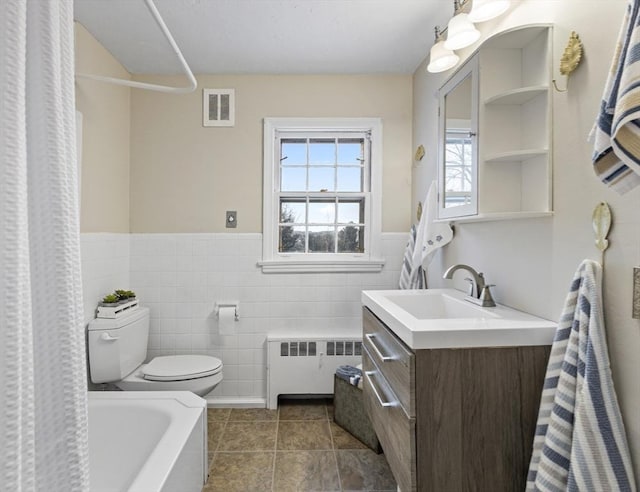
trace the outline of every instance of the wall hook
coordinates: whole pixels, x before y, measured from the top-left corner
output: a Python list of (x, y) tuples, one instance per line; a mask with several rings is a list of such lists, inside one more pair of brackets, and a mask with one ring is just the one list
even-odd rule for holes
[(600, 263), (604, 269), (604, 251), (608, 248), (609, 244), (607, 237), (612, 224), (612, 215), (609, 207), (606, 202), (600, 202), (595, 208), (592, 215), (592, 225), (594, 233), (596, 247), (600, 252)]
[(559, 92), (567, 92), (569, 76), (580, 64), (583, 52), (583, 46), (578, 34), (574, 31), (572, 31), (567, 45), (560, 60), (560, 73), (567, 77), (567, 84), (565, 89), (560, 89), (557, 84), (555, 79), (552, 80), (555, 90)]

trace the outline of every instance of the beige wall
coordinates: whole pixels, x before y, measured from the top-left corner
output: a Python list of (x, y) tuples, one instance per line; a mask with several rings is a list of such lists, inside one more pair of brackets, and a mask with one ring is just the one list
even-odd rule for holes
[[(497, 284), (493, 291), (497, 301), (549, 319), (557, 320), (575, 270), (583, 258), (599, 259), (591, 226), (591, 214), (597, 202), (606, 201), (611, 205), (614, 221), (605, 262), (604, 301), (606, 324), (613, 376), (632, 452), (637, 480), (640, 476), (640, 321), (631, 319), (632, 293), (632, 267), (640, 263), (640, 188), (621, 197), (606, 188), (594, 175), (591, 163), (592, 145), (586, 141), (597, 113), (616, 38), (626, 4), (626, 0), (565, 2), (549, 0), (529, 0), (514, 3), (506, 16), (481, 27), (484, 36), (514, 26), (538, 22), (555, 23), (554, 56), (554, 75), (562, 87), (566, 82), (558, 73), (558, 62), (572, 29), (583, 39), (585, 54), (582, 64), (572, 76), (566, 93), (553, 92), (553, 194), (555, 215), (551, 218), (457, 225), (453, 242), (434, 260), (429, 269), (429, 282), (432, 287), (452, 285), (442, 279), (443, 268), (456, 263), (467, 263), (484, 272), (489, 282)], [(422, 199), (431, 180), (435, 179), (435, 154), (437, 134), (437, 100), (432, 96), (452, 72), (441, 75), (425, 74), (426, 62), (414, 73), (414, 145), (423, 144), (428, 153), (413, 173), (413, 204)], [(603, 25), (608, 34), (603, 36)]]
[[(199, 90), (189, 95), (170, 95), (147, 91), (133, 90), (131, 97), (131, 232), (262, 232), (262, 122), (264, 117), (382, 117), (384, 127), (383, 232), (408, 231), (411, 187), (411, 143), (412, 79), (411, 75), (351, 76), (238, 75), (234, 76), (198, 76)], [(236, 100), (236, 126), (231, 128), (202, 126), (202, 88), (234, 88)], [(140, 79), (177, 86), (185, 83), (182, 77), (154, 76)], [(238, 229), (225, 229), (225, 210), (238, 211)]]
[[(77, 78), (76, 87), (76, 107), (83, 115), (82, 189), (81, 214), (81, 232), (129, 232), (129, 162), (130, 114), (130, 88), (85, 79)], [(122, 78), (130, 78), (129, 74), (114, 57), (81, 25), (75, 23), (76, 71)]]

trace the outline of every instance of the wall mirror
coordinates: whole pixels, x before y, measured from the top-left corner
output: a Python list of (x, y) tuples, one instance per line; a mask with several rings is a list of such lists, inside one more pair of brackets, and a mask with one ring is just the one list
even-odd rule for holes
[(438, 163), (438, 218), (450, 218), (477, 214), (477, 161), (478, 151), (477, 138), (478, 116), (478, 69), (477, 56), (473, 56), (442, 87), (439, 92), (439, 140)]

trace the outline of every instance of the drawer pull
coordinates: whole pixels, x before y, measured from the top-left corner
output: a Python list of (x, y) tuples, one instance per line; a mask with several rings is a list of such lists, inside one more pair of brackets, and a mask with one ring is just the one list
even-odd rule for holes
[(374, 341), (374, 339), (377, 337), (373, 334), (366, 334), (365, 336), (369, 341), (374, 350), (379, 358), (384, 362), (395, 360), (395, 356), (387, 356), (383, 355), (381, 351)]
[(377, 399), (382, 407), (389, 407), (396, 406), (397, 402), (395, 401), (384, 401), (381, 396), (379, 391), (376, 387), (371, 376), (375, 374), (375, 371), (365, 371), (365, 375), (369, 383), (371, 388)]

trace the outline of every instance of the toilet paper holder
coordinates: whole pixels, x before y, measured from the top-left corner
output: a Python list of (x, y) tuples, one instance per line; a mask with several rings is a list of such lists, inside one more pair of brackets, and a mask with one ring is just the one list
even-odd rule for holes
[(233, 307), (234, 309), (234, 319), (235, 321), (239, 321), (239, 302), (237, 301), (230, 301), (226, 302), (216, 302), (215, 307), (215, 314), (219, 317), (221, 307), (222, 308)]

